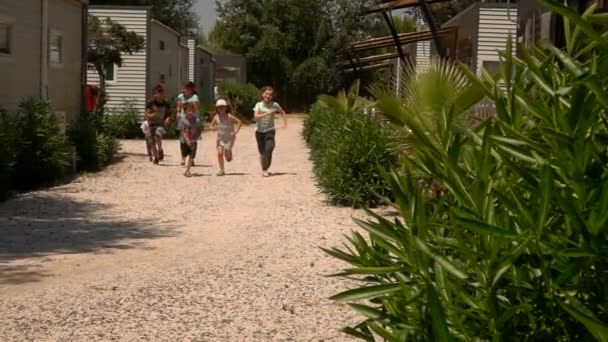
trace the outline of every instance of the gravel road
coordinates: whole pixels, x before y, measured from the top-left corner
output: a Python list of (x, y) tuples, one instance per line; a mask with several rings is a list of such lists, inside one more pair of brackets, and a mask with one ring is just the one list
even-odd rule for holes
[(289, 128), (277, 131), (277, 144), (271, 178), (262, 178), (252, 127), (243, 127), (235, 146), (235, 160), (227, 166), (227, 176), (216, 177), (215, 139), (213, 133), (204, 134), (193, 178), (185, 178), (177, 157), (177, 141), (165, 141), (167, 159), (156, 167), (146, 160), (143, 141), (124, 141), (121, 160), (100, 173), (83, 175), (66, 185), (21, 195), (0, 205), (0, 341), (349, 341), (338, 329), (359, 319), (344, 306), (328, 301), (327, 297), (344, 289), (348, 284), (326, 276), (346, 265), (327, 256), (318, 248), (341, 245), (344, 234), (355, 228), (350, 216), (361, 214), (351, 209), (328, 207), (314, 185), (306, 148), (300, 137), (302, 119), (291, 118)]

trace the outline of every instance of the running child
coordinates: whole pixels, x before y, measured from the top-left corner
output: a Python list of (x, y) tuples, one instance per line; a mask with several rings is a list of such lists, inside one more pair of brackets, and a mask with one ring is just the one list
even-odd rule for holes
[[(193, 103), (195, 107), (194, 108), (194, 113), (197, 118), (199, 118), (199, 99), (196, 90), (196, 86), (194, 82), (187, 82), (182, 88), (182, 92), (178, 95), (177, 100), (177, 106), (178, 116), (176, 119), (178, 123), (181, 118), (185, 118), (186, 114), (184, 110), (184, 105), (187, 103)], [(184, 165), (186, 160), (183, 157), (181, 165)], [(182, 156), (185, 154), (180, 150)], [(180, 148), (182, 146), (180, 143)]]
[(166, 133), (165, 128), (169, 124), (171, 115), (171, 106), (165, 101), (164, 88), (160, 85), (158, 85), (153, 88), (153, 100), (146, 104), (146, 113), (145, 117), (149, 127), (150, 133), (150, 137), (148, 138), (151, 144), (151, 150), (154, 164), (158, 164), (160, 160), (164, 159), (164, 154), (162, 146), (162, 139), (165, 133)]
[(242, 121), (231, 113), (231, 108), (224, 99), (219, 99), (216, 103), (216, 113), (213, 118), (210, 125), (211, 129), (217, 129), (217, 154), (219, 167), (220, 169), (216, 176), (225, 176), (224, 159), (229, 163), (233, 158), (232, 148), (233, 148), (237, 133), (238, 133), (242, 125)]
[(180, 149), (182, 153), (182, 157), (186, 162), (186, 170), (183, 176), (190, 177), (192, 176), (190, 171), (197, 151), (197, 142), (201, 132), (200, 125), (201, 127), (200, 119), (195, 116), (195, 105), (192, 103), (184, 103), (183, 108), (186, 114), (186, 117), (180, 119), (178, 126), (180, 133)]
[(273, 101), (275, 94), (274, 88), (268, 86), (262, 88), (260, 92), (262, 101), (257, 103), (253, 109), (256, 122), (256, 138), (260, 159), (261, 166), (263, 171), (262, 176), (267, 178), (270, 174), (268, 172), (272, 162), (272, 156), (275, 146), (275, 137), (276, 133), (275, 126), (275, 116), (277, 113), (281, 115), (283, 120), (283, 128), (287, 128), (287, 120), (285, 112), (278, 103)]

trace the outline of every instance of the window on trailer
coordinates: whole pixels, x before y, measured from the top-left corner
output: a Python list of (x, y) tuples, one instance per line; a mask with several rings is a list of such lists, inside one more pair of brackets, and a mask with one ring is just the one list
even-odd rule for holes
[(159, 45), (161, 51), (164, 51), (166, 47), (165, 46), (165, 42), (162, 40), (160, 40)]
[(49, 60), (51, 64), (63, 64), (63, 35), (60, 33), (55, 31), (51, 31), (49, 37), (50, 35), (49, 42)]
[(106, 75), (106, 81), (115, 81), (116, 77), (115, 72), (115, 68), (114, 64), (108, 64), (105, 69)]
[(13, 31), (12, 25), (5, 23), (0, 23), (0, 54), (8, 54), (8, 55), (12, 54), (12, 29)]

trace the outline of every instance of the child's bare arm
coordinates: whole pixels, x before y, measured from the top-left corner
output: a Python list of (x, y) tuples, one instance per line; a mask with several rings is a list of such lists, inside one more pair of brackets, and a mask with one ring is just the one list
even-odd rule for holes
[(235, 136), (240, 130), (242, 125), (242, 121), (237, 117), (231, 114), (229, 114), (229, 118), (236, 124), (236, 127), (234, 132)]
[(287, 126), (287, 120), (286, 113), (285, 111), (281, 109), (280, 112), (281, 115), (283, 120), (283, 128), (286, 128)]
[(264, 117), (269, 114), (268, 113), (264, 114), (263, 114), (260, 112), (256, 110), (255, 112), (254, 110), (254, 117), (255, 119), (259, 119)]
[(213, 118), (209, 126), (210, 129), (213, 130), (215, 129), (217, 125), (218, 116), (216, 113)]

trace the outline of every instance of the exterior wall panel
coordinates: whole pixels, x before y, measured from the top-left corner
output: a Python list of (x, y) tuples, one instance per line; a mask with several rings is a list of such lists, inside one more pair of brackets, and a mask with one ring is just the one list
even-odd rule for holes
[(0, 55), (0, 73), (2, 81), (0, 83), (0, 107), (10, 111), (15, 111), (22, 100), (30, 97), (41, 98), (40, 86), (41, 80), (41, 53), (42, 8), (40, 0), (20, 0), (18, 1), (0, 1), (0, 21), (8, 23), (12, 25), (13, 50), (11, 56)]
[[(150, 23), (149, 18), (149, 10), (146, 6), (139, 9), (131, 7), (127, 8), (105, 7), (102, 6), (98, 7), (92, 6), (88, 12), (104, 21), (107, 18), (111, 18), (111, 20), (124, 26), (127, 30), (135, 32), (144, 38), (145, 42), (145, 47), (140, 51), (132, 55), (126, 54), (122, 56), (123, 62), (122, 67), (115, 67), (115, 80), (107, 82), (107, 90), (109, 98), (107, 106), (111, 109), (121, 107), (125, 101), (133, 101), (143, 114), (148, 93), (147, 84), (147, 72), (148, 68), (147, 45), (149, 40), (148, 33)], [(88, 79), (89, 84), (99, 84), (99, 77), (96, 71), (89, 68)]]

